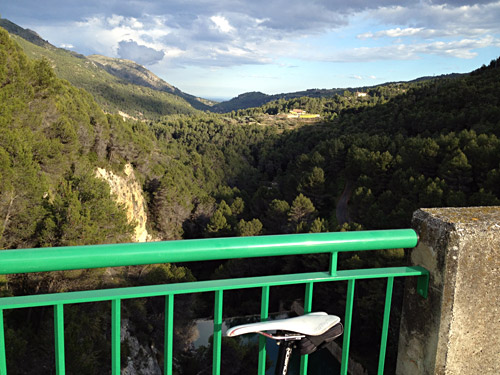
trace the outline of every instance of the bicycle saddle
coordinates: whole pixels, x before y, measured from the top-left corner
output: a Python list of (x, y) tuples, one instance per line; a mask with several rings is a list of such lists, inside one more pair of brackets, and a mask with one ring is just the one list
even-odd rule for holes
[(340, 317), (333, 315), (329, 315), (324, 312), (316, 312), (300, 316), (291, 318), (260, 322), (235, 326), (227, 330), (226, 335), (232, 337), (248, 333), (258, 333), (264, 331), (285, 331), (310, 336), (318, 336), (323, 334), (340, 322)]

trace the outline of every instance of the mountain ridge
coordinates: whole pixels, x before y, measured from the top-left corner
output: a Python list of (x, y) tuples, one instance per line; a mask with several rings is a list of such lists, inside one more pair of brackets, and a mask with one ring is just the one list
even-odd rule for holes
[(154, 89), (154, 90), (166, 92), (182, 97), (187, 101), (195, 108), (201, 110), (207, 110), (214, 102), (185, 93), (176, 87), (170, 84), (143, 66), (131, 60), (110, 57), (94, 54), (86, 57), (86, 58), (103, 67), (110, 74), (124, 80), (125, 82)]
[(0, 19), (0, 26), (6, 29), (30, 58), (39, 59), (44, 58), (48, 59), (59, 77), (65, 79), (77, 87), (87, 90), (108, 113), (124, 113), (130, 117), (139, 119), (156, 118), (170, 114), (193, 114), (200, 110), (207, 110), (213, 102), (185, 93), (158, 77), (142, 66), (128, 60), (109, 58), (87, 57), (76, 52), (56, 47), (40, 37), (36, 32), (21, 27), (6, 19)]
[[(267, 94), (257, 91), (242, 93), (232, 99), (218, 103), (212, 100), (205, 99), (186, 93), (162, 79), (143, 66), (133, 61), (99, 55), (93, 55), (85, 56), (76, 52), (56, 47), (51, 44), (34, 31), (25, 29), (6, 19), (0, 19), (0, 27), (4, 27), (10, 34), (22, 39), (18, 41), (29, 56), (35, 58), (46, 57), (53, 63), (56, 73), (76, 86), (83, 88), (90, 92), (105, 110), (115, 113), (123, 113), (132, 118), (158, 117), (163, 115), (180, 113), (191, 114), (196, 110), (224, 113), (256, 107), (281, 99), (287, 100), (303, 97), (317, 98), (341, 95), (346, 91), (366, 91), (376, 87), (400, 83), (409, 83), (454, 76), (459, 74), (452, 74), (433, 77), (421, 77), (411, 81), (399, 82), (389, 82), (378, 85), (370, 86), (322, 89), (314, 88), (301, 91), (275, 94)], [(83, 72), (77, 72), (76, 77), (72, 68), (65, 72), (58, 68), (58, 63), (62, 64), (61, 59), (74, 59), (71, 64), (78, 65), (86, 65), (91, 76), (95, 75), (97, 79), (89, 77), (77, 78), (82, 76)], [(26, 45), (26, 41), (42, 49), (34, 52), (33, 47)], [(100, 69), (110, 75), (106, 77), (96, 73)], [(130, 93), (136, 85), (140, 93)], [(170, 101), (176, 102), (166, 106), (161, 104)], [(174, 97), (164, 97), (160, 93), (165, 93)], [(176, 98), (185, 101), (184, 104)]]
[(8, 19), (0, 18), (0, 27), (2, 27), (8, 31), (11, 34), (17, 35), (30, 42), (41, 47), (58, 48), (51, 44), (46, 40), (43, 39), (39, 34), (32, 30), (23, 28), (9, 20)]
[(275, 94), (266, 94), (259, 91), (255, 91), (242, 93), (232, 99), (214, 105), (210, 110), (219, 113), (230, 112), (234, 110), (246, 109), (255, 107), (259, 107), (265, 104), (282, 99), (287, 100), (303, 97), (315, 98), (326, 97), (332, 97), (336, 95), (341, 95), (347, 91), (352, 93), (357, 92), (364, 92), (378, 87), (391, 85), (416, 83), (433, 79), (452, 78), (461, 76), (464, 74), (454, 73), (435, 76), (427, 76), (421, 77), (408, 81), (393, 81), (371, 86), (349, 87), (342, 88), (322, 89), (314, 88), (301, 91)]
[[(106, 111), (114, 113), (123, 114), (127, 117), (139, 119), (155, 118), (170, 114), (193, 114), (196, 110), (224, 113), (258, 107), (277, 100), (288, 100), (302, 97), (317, 98), (341, 95), (347, 91), (352, 93), (358, 91), (364, 92), (377, 87), (405, 83), (411, 83), (434, 79), (447, 78), (461, 75), (456, 73), (432, 77), (420, 77), (411, 81), (387, 82), (379, 85), (369, 86), (323, 89), (313, 88), (307, 90), (269, 95), (259, 91), (245, 92), (231, 99), (217, 103), (213, 100), (205, 99), (186, 93), (162, 79), (143, 66), (131, 60), (109, 57), (97, 54), (85, 56), (76, 52), (54, 46), (44, 39), (34, 31), (25, 29), (6, 19), (0, 18), (0, 27), (4, 27), (11, 35), (16, 35), (19, 43), (30, 57), (37, 58), (43, 57), (48, 58), (59, 76), (69, 81), (76, 86), (85, 89), (91, 93)], [(58, 66), (63, 64), (76, 65), (75, 69), (68, 68), (63, 69)], [(72, 59), (74, 61), (61, 61)], [(89, 71), (84, 72), (85, 68)]]

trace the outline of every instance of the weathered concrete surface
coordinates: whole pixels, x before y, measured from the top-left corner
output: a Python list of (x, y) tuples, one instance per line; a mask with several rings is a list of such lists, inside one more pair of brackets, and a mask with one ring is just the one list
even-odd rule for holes
[(423, 299), (416, 292), (416, 279), (407, 280), (401, 325), (397, 369), (396, 373), (402, 375), (424, 374), (455, 375), (467, 374), (496, 375), (500, 374), (500, 207), (470, 207), (460, 208), (422, 209), (415, 212), (413, 218), (413, 226), (420, 235), (419, 245), (410, 253), (411, 264), (423, 266), (430, 271), (429, 298)]

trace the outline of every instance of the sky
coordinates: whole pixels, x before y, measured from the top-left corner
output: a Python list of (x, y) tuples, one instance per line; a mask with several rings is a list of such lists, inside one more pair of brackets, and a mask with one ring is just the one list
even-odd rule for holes
[(206, 98), (228, 99), (245, 92), (256, 91), (272, 94), (318, 88), (340, 88), (370, 86), (393, 81), (406, 81), (425, 76), (470, 72), (500, 56), (500, 0), (412, 0), (404, 1), (382, 0), (83, 0), (3, 0), (0, 4), (0, 15), (21, 26), (35, 31), (52, 44), (87, 55), (96, 54), (133, 60), (147, 68), (169, 83), (188, 93)]

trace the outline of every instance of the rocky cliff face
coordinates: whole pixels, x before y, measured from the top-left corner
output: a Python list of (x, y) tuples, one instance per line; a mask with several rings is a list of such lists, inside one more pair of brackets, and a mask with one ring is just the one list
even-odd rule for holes
[(102, 168), (97, 168), (96, 173), (97, 177), (105, 180), (110, 185), (111, 193), (115, 195), (117, 203), (125, 205), (128, 221), (136, 223), (133, 241), (138, 242), (144, 242), (151, 239), (146, 229), (147, 216), (145, 208), (146, 204), (141, 187), (135, 177), (132, 165), (127, 164), (124, 169), (124, 176), (120, 176), (113, 173)]
[(178, 94), (179, 89), (169, 84), (142, 66), (130, 60), (113, 58), (100, 55), (89, 55), (88, 59), (102, 66), (111, 74), (136, 85), (148, 87), (158, 90)]
[(128, 354), (126, 360), (126, 367), (121, 370), (121, 375), (138, 375), (142, 374), (153, 375), (162, 375), (163, 371), (161, 369), (157, 359), (161, 354), (154, 346), (153, 344), (147, 345), (141, 344), (138, 339), (131, 330), (132, 329), (130, 321), (127, 319), (123, 319), (121, 325), (121, 342), (128, 344)]
[(89, 60), (102, 67), (110, 74), (128, 83), (135, 85), (151, 88), (156, 90), (173, 94), (183, 98), (195, 108), (201, 110), (207, 110), (216, 102), (196, 97), (192, 95), (185, 93), (176, 87), (168, 83), (144, 67), (130, 60), (113, 58), (100, 55), (91, 55), (87, 57)]

